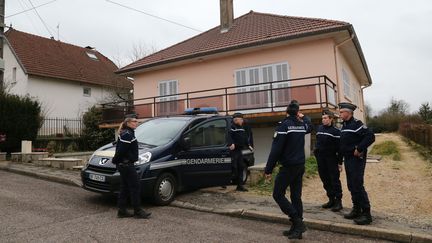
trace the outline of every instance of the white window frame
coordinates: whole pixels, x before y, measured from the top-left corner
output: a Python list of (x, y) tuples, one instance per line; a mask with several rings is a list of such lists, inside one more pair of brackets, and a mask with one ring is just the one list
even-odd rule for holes
[[(178, 80), (166, 80), (162, 81), (159, 81), (158, 86), (158, 90), (159, 96), (164, 96), (166, 97), (161, 97), (157, 99), (157, 102), (160, 102), (173, 101), (178, 99), (178, 88), (179, 84)], [(175, 102), (171, 103), (159, 104), (161, 111), (159, 112), (176, 112), (177, 110), (177, 104), (178, 103)], [(166, 86), (163, 88), (161, 87)]]
[(13, 67), (12, 72), (12, 84), (16, 84), (17, 80), (17, 67)]
[(348, 98), (351, 102), (352, 100), (352, 85), (349, 74), (344, 68), (342, 68), (342, 72), (343, 88), (343, 93), (345, 97), (346, 98)]
[(98, 60), (98, 58), (95, 53), (87, 52), (86, 51), (87, 56), (91, 59), (94, 60)]
[[(83, 87), (83, 96), (87, 97), (91, 97), (91, 87)], [(88, 90), (89, 91), (87, 95), (86, 90)]]
[[(261, 65), (251, 67), (241, 68), (234, 71), (234, 82), (236, 86), (258, 84), (262, 84), (259, 85), (248, 87), (237, 88), (237, 93), (244, 92), (252, 91), (269, 89), (271, 87), (266, 83), (285, 80), (290, 80), (290, 65), (287, 61), (283, 62)], [(246, 107), (251, 104), (257, 104), (257, 100), (259, 102), (260, 93), (248, 93), (246, 96), (237, 96), (237, 106), (241, 108)], [(284, 88), (290, 86), (290, 82), (281, 82), (274, 85), (273, 88)], [(267, 97), (266, 103), (268, 107), (276, 104), (270, 104), (270, 92), (269, 90)], [(273, 101), (277, 101), (275, 100), (278, 99), (278, 90), (273, 91)], [(286, 70), (283, 70), (285, 64)], [(252, 79), (251, 76), (255, 76)]]

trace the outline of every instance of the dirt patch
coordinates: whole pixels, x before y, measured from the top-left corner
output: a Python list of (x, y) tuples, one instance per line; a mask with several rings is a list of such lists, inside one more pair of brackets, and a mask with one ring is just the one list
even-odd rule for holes
[[(426, 161), (416, 152), (405, 143), (399, 135), (395, 134), (377, 134), (376, 144), (386, 141), (393, 141), (398, 145), (401, 155), (401, 161), (396, 161), (386, 156), (378, 163), (368, 163), (366, 167), (365, 186), (370, 198), (372, 210), (389, 216), (389, 219), (401, 222), (409, 222), (419, 224), (432, 225), (432, 180), (430, 163)], [(320, 180), (317, 176), (305, 180), (305, 185), (303, 191), (303, 199), (305, 202), (316, 203), (326, 202), (326, 196)], [(347, 188), (345, 173), (341, 173), (341, 179), (344, 193), (343, 202), (345, 207), (352, 207), (350, 194)]]

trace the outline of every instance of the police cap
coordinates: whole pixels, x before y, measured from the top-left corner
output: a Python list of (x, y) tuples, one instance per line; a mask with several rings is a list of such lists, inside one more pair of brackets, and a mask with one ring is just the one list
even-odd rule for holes
[(233, 118), (243, 118), (243, 114), (238, 112), (233, 114)]
[(133, 118), (137, 119), (137, 114), (133, 113), (131, 114), (129, 114), (125, 115), (125, 119), (129, 118)]
[(328, 109), (324, 109), (322, 113), (322, 115), (327, 115), (332, 118), (333, 117), (336, 115), (331, 111)]
[(353, 111), (358, 107), (355, 105), (347, 102), (343, 102), (338, 104), (340, 110), (348, 110)]

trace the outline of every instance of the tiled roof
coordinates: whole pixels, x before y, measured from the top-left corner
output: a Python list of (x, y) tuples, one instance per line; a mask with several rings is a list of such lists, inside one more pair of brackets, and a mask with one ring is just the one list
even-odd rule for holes
[(217, 53), (240, 48), (285, 40), (291, 38), (301, 37), (306, 35), (322, 33), (328, 31), (333, 31), (351, 26), (349, 23), (338, 21), (322, 19), (285, 16), (260, 13), (252, 11), (235, 19), (231, 28), (225, 33), (221, 33), (219, 26), (170, 47), (143, 58), (120, 69), (118, 72), (122, 73), (147, 67), (155, 66), (166, 63), (173, 62), (199, 56), (203, 56), (208, 54)]
[[(19, 31), (11, 28), (4, 34), (28, 74), (37, 76), (55, 78), (93, 84), (109, 86), (121, 88), (131, 88), (132, 86), (125, 78), (113, 73), (117, 70), (117, 66), (110, 60), (98, 51), (69, 44), (56, 40), (42, 37)], [(91, 53), (97, 57), (97, 60), (90, 58), (87, 53)]]

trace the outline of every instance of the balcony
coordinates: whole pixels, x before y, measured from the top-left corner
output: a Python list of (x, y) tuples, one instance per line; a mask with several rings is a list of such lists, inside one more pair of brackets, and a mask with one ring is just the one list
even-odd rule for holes
[(280, 81), (228, 87), (182, 93), (174, 95), (149, 97), (119, 102), (115, 102), (102, 104), (103, 123), (116, 123), (121, 122), (126, 114), (136, 113), (139, 119), (183, 114), (185, 108), (204, 107), (216, 107), (220, 114), (232, 114), (236, 112), (253, 115), (262, 114), (273, 114), (276, 112), (283, 112), (290, 101), (294, 99), (299, 101), (302, 110), (322, 110), (322, 108), (336, 108), (337, 86), (326, 75), (300, 78)]

